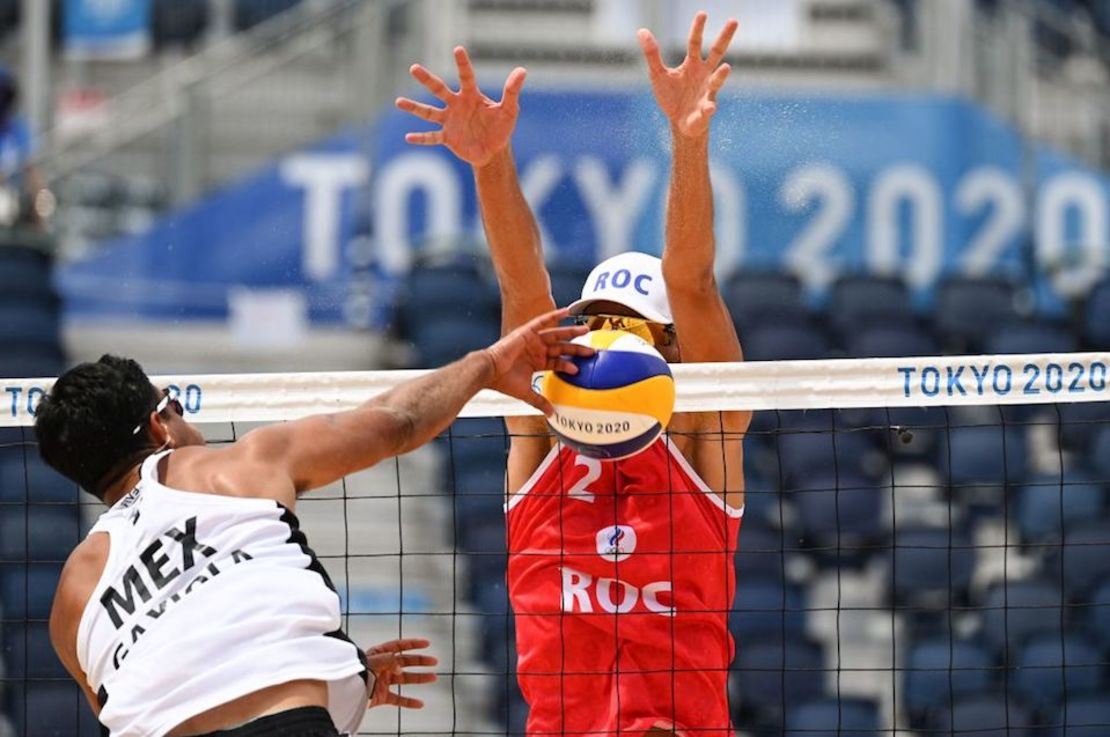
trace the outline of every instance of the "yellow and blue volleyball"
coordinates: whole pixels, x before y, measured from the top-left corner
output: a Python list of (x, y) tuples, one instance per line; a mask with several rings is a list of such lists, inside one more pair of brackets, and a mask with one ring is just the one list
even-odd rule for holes
[(622, 331), (600, 330), (578, 337), (573, 342), (593, 347), (597, 352), (589, 358), (572, 358), (580, 371), (575, 375), (547, 371), (541, 383), (541, 392), (553, 405), (555, 413), (548, 418), (548, 423), (564, 444), (584, 456), (605, 460), (618, 460), (638, 453), (655, 441), (669, 423), (675, 404), (675, 386), (669, 366), (653, 346), (637, 336)]

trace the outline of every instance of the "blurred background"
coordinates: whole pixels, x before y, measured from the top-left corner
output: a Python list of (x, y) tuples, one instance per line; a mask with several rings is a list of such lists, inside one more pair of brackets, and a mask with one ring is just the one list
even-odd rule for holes
[[(109, 351), (135, 356), (151, 373), (301, 371), (435, 366), (496, 338), (499, 299), (485, 251), (470, 172), (444, 150), (406, 146), (402, 133), (424, 125), (392, 109), (394, 96), (420, 94), (406, 72), (416, 60), (453, 81), (452, 46), (467, 45), (482, 85), (495, 95), (516, 64), (529, 70), (514, 145), (525, 192), (539, 218), (557, 301), (573, 300), (593, 263), (626, 249), (659, 253), (669, 159), (666, 123), (656, 111), (635, 39), (637, 27), (651, 27), (677, 62), (695, 9), (708, 9), (710, 38), (729, 15), (742, 23), (727, 60), (734, 67), (712, 133), (719, 281), (750, 360), (1110, 350), (1110, 0), (0, 0), (0, 377), (45, 377)], [(745, 734), (819, 734), (850, 714), (857, 732), (999, 728), (983, 734), (1056, 735), (1066, 713), (1110, 725), (1110, 503), (1110, 411), (1098, 404), (1031, 408), (761, 414), (747, 443), (749, 504), (738, 564), (736, 719)], [(432, 531), (446, 561), (415, 557), (380, 576), (365, 561), (341, 574), (350, 608), (452, 610), (439, 626), (455, 656), (438, 705), (411, 731), (519, 728), (525, 710), (507, 672), (514, 658), (504, 595), (500, 489), (505, 447), (500, 421), (458, 422), (451, 442), (402, 460), (399, 471), (353, 485), (314, 516), (325, 556), (386, 555)], [(0, 561), (12, 575), (0, 578), (11, 733), (34, 734), (27, 716), (57, 696), (28, 679), (57, 670), (40, 631), (60, 560), (79, 534), (78, 507), (35, 508), (41, 498), (72, 503), (77, 493), (36, 464), (24, 441), (0, 449)], [(413, 515), (380, 504), (348, 528), (347, 496), (364, 487), (412, 497)], [(1081, 560), (1059, 544), (1073, 534), (1088, 541)], [(890, 441), (890, 425), (917, 427), (912, 442)], [(917, 552), (895, 563), (895, 541)], [(31, 397), (8, 388), (13, 408)], [(1069, 735), (1109, 735), (1108, 725)]]

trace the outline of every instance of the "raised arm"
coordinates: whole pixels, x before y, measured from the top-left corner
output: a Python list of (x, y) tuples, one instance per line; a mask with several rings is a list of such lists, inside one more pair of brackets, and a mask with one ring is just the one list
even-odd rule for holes
[(662, 62), (658, 44), (649, 30), (640, 29), (639, 38), (647, 63), (656, 100), (670, 122), (673, 160), (667, 204), (663, 271), (684, 362), (714, 362), (742, 360), (742, 353), (735, 329), (719, 293), (714, 275), (715, 241), (713, 230), (713, 201), (708, 158), (709, 123), (717, 108), (716, 94), (728, 77), (730, 66), (720, 63), (738, 26), (737, 21), (729, 20), (714, 43), (707, 59), (701, 58), (702, 39), (707, 16), (701, 11), (695, 17), (690, 33), (686, 58), (677, 68), (666, 68)]
[(519, 98), (527, 71), (519, 67), (512, 71), (505, 84), (501, 101), (497, 102), (482, 93), (477, 85), (474, 71), (465, 49), (456, 47), (455, 56), (459, 78), (459, 91), (452, 91), (444, 81), (417, 63), (410, 69), (412, 76), (445, 106), (441, 108), (400, 97), (395, 103), (399, 109), (441, 126), (439, 131), (407, 134), (406, 141), (418, 145), (444, 145), (460, 159), (470, 164), (474, 172), (480, 209), (502, 296), (502, 333), (506, 334), (535, 317), (554, 309), (537, 224), (521, 190), (511, 149), (511, 138), (519, 112)]
[(515, 330), (490, 347), (471, 354), (430, 374), (410, 380), (350, 411), (314, 416), (253, 431), (229, 449), (255, 465), (261, 464), (289, 478), (297, 492), (327, 485), (349, 474), (370, 467), (381, 460), (414, 450), (443, 432), (477, 391), (487, 387), (524, 401), (550, 415), (550, 403), (531, 388), (533, 372), (554, 369), (575, 374), (578, 368), (565, 357), (591, 355), (591, 348), (567, 342), (586, 331), (585, 327), (556, 327), (566, 315), (565, 309), (541, 315)]

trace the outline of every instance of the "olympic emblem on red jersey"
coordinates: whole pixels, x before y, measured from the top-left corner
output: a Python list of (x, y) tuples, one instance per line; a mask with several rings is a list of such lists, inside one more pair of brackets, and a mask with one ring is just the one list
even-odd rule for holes
[(603, 528), (596, 534), (597, 551), (600, 556), (607, 560), (618, 562), (625, 560), (634, 552), (637, 544), (636, 532), (632, 527), (624, 525), (616, 525)]

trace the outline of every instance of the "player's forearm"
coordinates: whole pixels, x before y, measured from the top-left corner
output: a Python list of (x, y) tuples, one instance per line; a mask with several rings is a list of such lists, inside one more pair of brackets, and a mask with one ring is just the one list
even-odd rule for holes
[(519, 323), (553, 308), (538, 226), (521, 189), (510, 147), (506, 147), (490, 161), (474, 170), (479, 204), (486, 234), (503, 299), (503, 308), (507, 313), (527, 305), (531, 314), (521, 315), (510, 322)]
[(712, 285), (715, 253), (715, 243), (713, 231), (713, 202), (709, 171), (708, 133), (692, 139), (673, 130), (672, 135), (672, 173), (668, 193), (663, 268), (669, 288), (698, 288)]
[(469, 400), (479, 391), (489, 385), (493, 377), (493, 362), (487, 351), (479, 350), (424, 376), (406, 382), (368, 402), (365, 408), (372, 411), (390, 413), (395, 423), (395, 442), (391, 455), (403, 454), (423, 445), (433, 439), (448, 427)]

